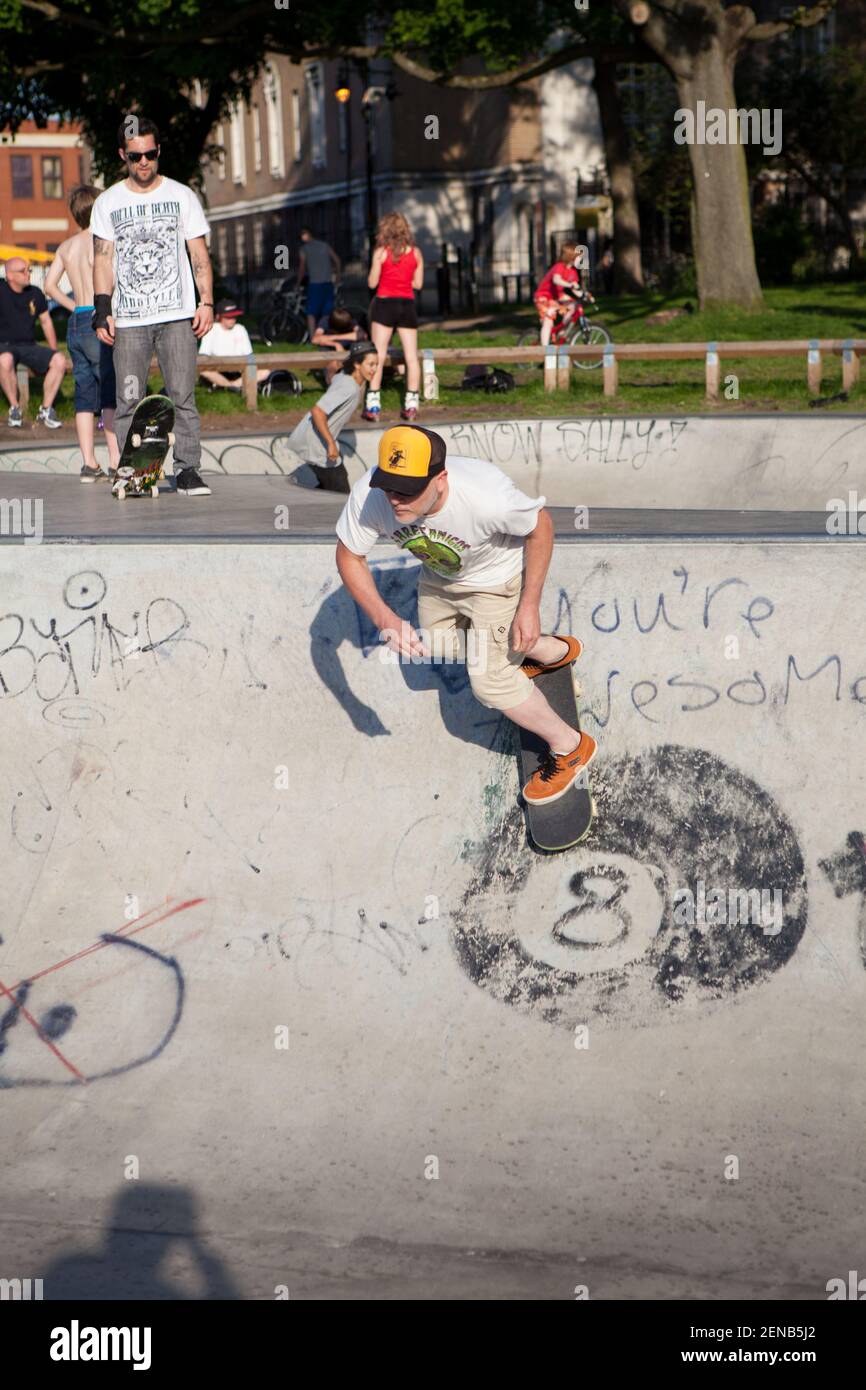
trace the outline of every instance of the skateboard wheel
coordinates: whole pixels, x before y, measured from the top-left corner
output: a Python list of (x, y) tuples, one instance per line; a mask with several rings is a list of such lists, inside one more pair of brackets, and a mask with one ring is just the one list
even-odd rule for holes
[(593, 817), (597, 817), (598, 811), (597, 802), (593, 796), (591, 799), (591, 811)]
[(156, 499), (160, 493), (158, 489), (155, 485), (150, 488), (151, 498)]
[(173, 447), (175, 443), (175, 434), (173, 431), (169, 431), (167, 437), (168, 446)]
[(117, 491), (116, 495), (121, 501), (126, 499), (126, 490), (122, 485)]
[(133, 433), (131, 437), (131, 443), (132, 447), (136, 449), (140, 447), (142, 442), (142, 436), (137, 433)]

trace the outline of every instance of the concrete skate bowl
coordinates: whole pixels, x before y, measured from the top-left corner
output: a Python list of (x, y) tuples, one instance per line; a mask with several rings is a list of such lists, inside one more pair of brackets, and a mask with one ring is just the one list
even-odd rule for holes
[[(543, 494), (550, 506), (712, 509), (725, 510), (824, 511), (830, 497), (845, 496), (850, 488), (866, 495), (866, 424), (862, 416), (771, 415), (763, 416), (613, 417), (474, 421), (466, 423), (435, 422), (451, 453), (483, 458), (497, 464), (531, 495)], [(206, 437), (203, 446), (203, 471), (219, 474), (287, 474), (303, 485), (312, 485), (312, 477), (290, 449), (286, 434)], [(0, 451), (0, 470), (77, 473), (80, 466), (79, 450), (71, 446), (48, 447), (44, 443)], [(381, 430), (361, 427), (344, 431), (340, 442), (351, 482), (375, 464)]]
[[(858, 1064), (866, 981), (864, 966), (864, 853), (866, 670), (861, 632), (866, 583), (857, 547), (818, 543), (588, 542), (555, 551), (542, 616), (545, 629), (580, 632), (586, 724), (599, 740), (597, 827), (587, 844), (560, 858), (537, 856), (525, 842), (512, 741), (500, 717), (476, 704), (461, 667), (394, 666), (335, 577), (331, 546), (54, 546), (0, 551), (0, 669), (5, 908), (0, 934), (0, 1096), (6, 1201), (1, 1243), (16, 1270), (90, 1268), (116, 1210), (125, 1160), (137, 1154), (151, 1184), (194, 1188), (199, 1225), (243, 1297), (315, 1296), (324, 1290), (569, 1297), (578, 1277), (597, 1296), (821, 1297), (829, 1275), (852, 1268), (864, 1234), (848, 1208), (866, 1112)], [(678, 921), (681, 892), (707, 904), (716, 890), (770, 893), (770, 916), (734, 922), (709, 908)], [(396, 610), (413, 616), (416, 564), (383, 548), (372, 555), (378, 583)], [(188, 1297), (204, 1295), (189, 1229), (171, 1275)], [(112, 1276), (119, 1296), (150, 1296), (138, 1252)], [(751, 1175), (732, 1193), (719, 1174), (731, 1152)], [(139, 1213), (143, 1237), (180, 1217)], [(795, 1143), (797, 1164), (778, 1171)]]

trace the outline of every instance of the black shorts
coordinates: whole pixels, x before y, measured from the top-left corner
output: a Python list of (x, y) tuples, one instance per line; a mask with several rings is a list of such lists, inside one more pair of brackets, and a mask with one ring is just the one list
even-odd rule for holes
[(392, 328), (418, 329), (418, 319), (415, 299), (406, 297), (381, 297), (377, 295), (372, 301), (369, 314), (371, 324), (377, 322)]
[(53, 355), (53, 350), (34, 343), (8, 342), (0, 342), (0, 353), (12, 353), (15, 368), (21, 363), (40, 376), (47, 372)]

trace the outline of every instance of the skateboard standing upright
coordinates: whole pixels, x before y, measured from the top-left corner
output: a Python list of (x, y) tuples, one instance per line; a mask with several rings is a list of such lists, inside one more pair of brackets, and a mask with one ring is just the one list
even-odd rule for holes
[(136, 406), (125, 444), (119, 460), (116, 478), (112, 486), (114, 496), (123, 501), (126, 497), (150, 495), (154, 499), (159, 495), (158, 482), (164, 476), (163, 469), (168, 449), (173, 446), (175, 439), (173, 428), (175, 415), (173, 403), (166, 395), (152, 395), (146, 397)]
[[(551, 803), (526, 803), (528, 827), (531, 838), (537, 848), (551, 852), (563, 851), (582, 841), (590, 833), (596, 808), (589, 782), (588, 770), (578, 774), (564, 793)], [(574, 679), (573, 666), (570, 664), (535, 677), (532, 683), (539, 687), (556, 713), (570, 726), (580, 729), (577, 695), (579, 691)], [(521, 729), (519, 756), (521, 786), (525, 784), (536, 771), (548, 750), (546, 742), (527, 730)]]

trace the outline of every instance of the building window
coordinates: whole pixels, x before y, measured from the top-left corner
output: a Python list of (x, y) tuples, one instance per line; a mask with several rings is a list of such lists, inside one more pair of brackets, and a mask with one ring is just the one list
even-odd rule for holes
[(11, 156), (12, 174), (12, 190), (13, 198), (20, 199), (32, 199), (34, 195), (33, 186), (33, 176), (32, 157), (28, 155), (13, 155)]
[(221, 122), (216, 129), (216, 144), (221, 148), (218, 157), (218, 176), (221, 181), (224, 181), (226, 177), (226, 163), (224, 126)]
[(43, 197), (47, 199), (63, 199), (62, 162), (60, 156), (42, 156), (42, 181)]
[(230, 140), (232, 171), (233, 183), (243, 185), (246, 180), (244, 109), (241, 102), (236, 102), (231, 112), (230, 125)]
[(193, 103), (197, 109), (202, 109), (204, 105), (203, 91), (201, 81), (195, 77), (192, 84), (193, 98)]
[(85, 164), (83, 155), (78, 155), (78, 181), (80, 185), (85, 183)]
[(216, 258), (218, 269), (221, 275), (228, 274), (227, 257), (227, 230), (225, 224), (221, 223), (216, 226)]
[(252, 106), (253, 145), (254, 161), (254, 169), (256, 173), (262, 170), (262, 144), (260, 114), (258, 102)]
[(337, 107), (338, 117), (338, 145), (340, 153), (345, 153), (347, 149), (348, 123), (348, 103), (339, 102)]
[(51, 253), (56, 253), (59, 248), (59, 243), (48, 243), (45, 248), (46, 252)]
[(246, 258), (246, 230), (244, 222), (237, 222), (235, 229), (236, 262), (238, 273), (243, 272), (246, 268), (245, 264)]
[(326, 147), (325, 108), (323, 71), (321, 63), (311, 63), (305, 70), (310, 117), (311, 151), (312, 164), (314, 168), (324, 168), (327, 162)]
[(266, 65), (263, 87), (265, 100), (269, 151), (269, 169), (272, 177), (281, 178), (285, 176), (285, 166), (281, 88), (279, 76), (274, 67), (270, 63)]
[(296, 163), (302, 160), (301, 114), (300, 91), (292, 90), (292, 127), (293, 149), (293, 158)]
[(259, 219), (254, 225), (253, 231), (254, 245), (254, 264), (256, 269), (262, 269), (264, 264), (265, 248), (265, 228), (263, 219)]

